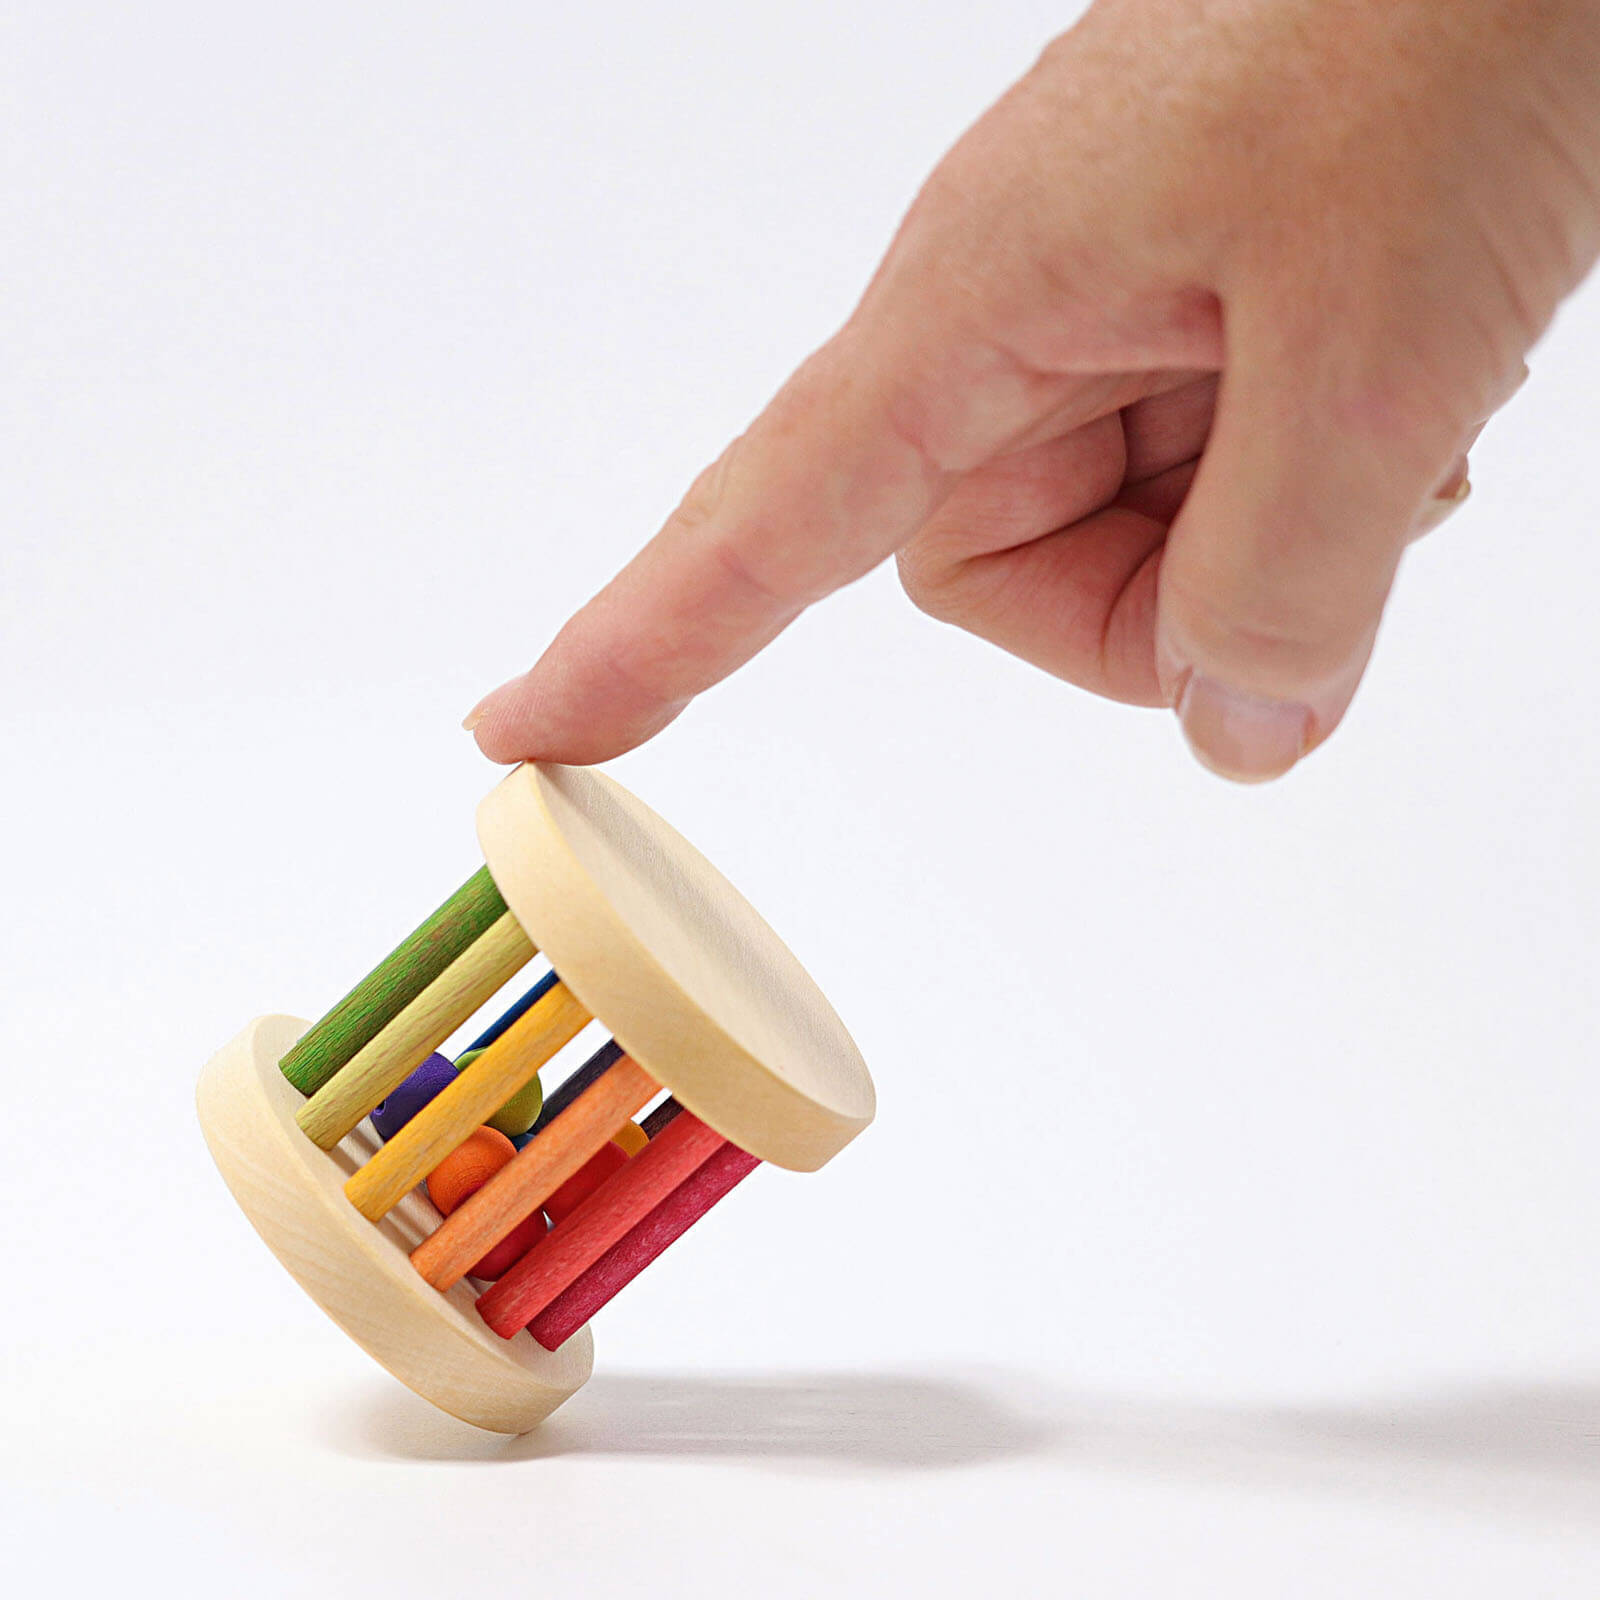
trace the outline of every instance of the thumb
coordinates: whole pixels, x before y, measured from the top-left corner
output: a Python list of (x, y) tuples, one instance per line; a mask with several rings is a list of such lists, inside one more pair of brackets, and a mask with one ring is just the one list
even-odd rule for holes
[(1405, 379), (1355, 382), (1337, 374), (1315, 375), (1317, 362), (1243, 357), (1224, 374), (1213, 431), (1193, 487), (1169, 535), (1159, 576), (1156, 646), (1159, 681), (1197, 758), (1221, 775), (1244, 783), (1283, 775), (1339, 726), (1365, 670), (1403, 549), (1411, 537), (1466, 498), (1465, 466), (1451, 467), (1466, 435), (1412, 400)]

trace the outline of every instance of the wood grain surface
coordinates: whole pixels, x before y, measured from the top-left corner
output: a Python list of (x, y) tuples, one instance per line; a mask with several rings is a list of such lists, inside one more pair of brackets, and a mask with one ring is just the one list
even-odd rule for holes
[(304, 1035), (283, 1058), (282, 1072), (305, 1095), (315, 1093), (505, 913), (506, 907), (486, 867), (480, 869)]
[(622, 1055), (509, 1163), (454, 1213), (444, 1225), (413, 1252), (413, 1262), (426, 1281), (442, 1289), (456, 1284), (471, 1265), (582, 1167), (618, 1126), (659, 1092), (659, 1086), (637, 1063)]
[(332, 1152), (323, 1152), (303, 1136), (293, 1118), (302, 1098), (279, 1070), (279, 1061), (309, 1026), (300, 1018), (268, 1015), (253, 1022), (206, 1066), (196, 1092), (201, 1125), (218, 1169), (253, 1227), (300, 1285), (344, 1331), (409, 1388), (446, 1412), (482, 1428), (513, 1434), (533, 1427), (585, 1383), (592, 1365), (592, 1345), (586, 1335), (552, 1356), (526, 1336), (507, 1342), (492, 1334), (480, 1320), (468, 1284), (442, 1295), (417, 1276), (408, 1254), (439, 1218), (422, 1193), (409, 1194), (380, 1224), (370, 1223), (349, 1206), (342, 1185), (376, 1147), (376, 1136), (364, 1125)]
[(381, 1216), (479, 1126), (486, 1122), (591, 1020), (589, 1013), (559, 982), (406, 1124), (345, 1185), (351, 1203), (370, 1220)]
[(477, 1304), (490, 1328), (507, 1338), (523, 1327), (644, 1218), (724, 1143), (720, 1135), (687, 1111), (672, 1121), (640, 1154), (623, 1165), (480, 1298)]
[(336, 1144), (405, 1080), (415, 1068), (532, 958), (536, 951), (514, 916), (506, 912), (373, 1038), (302, 1106), (297, 1119), (306, 1135), (325, 1150)]
[(591, 1265), (527, 1325), (529, 1333), (546, 1349), (557, 1350), (699, 1219), (760, 1164), (755, 1157), (726, 1141), (646, 1216)]
[(501, 895), (574, 993), (611, 1031), (620, 1045), (691, 1112), (759, 1158), (802, 1171), (818, 1168), (872, 1120), (875, 1102), (870, 1075), (843, 1024), (799, 963), (756, 912), (699, 853), (627, 791), (594, 769), (528, 764), (510, 772), (479, 806), (479, 839)]

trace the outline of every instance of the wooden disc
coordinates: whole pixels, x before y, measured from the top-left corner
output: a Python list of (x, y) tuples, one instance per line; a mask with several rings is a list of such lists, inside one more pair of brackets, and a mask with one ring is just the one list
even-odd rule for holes
[(221, 1174), (254, 1228), (296, 1280), (345, 1332), (404, 1384), (436, 1406), (478, 1427), (516, 1434), (534, 1427), (584, 1384), (592, 1368), (592, 1339), (586, 1327), (553, 1354), (543, 1349), (524, 1331), (505, 1341), (487, 1329), (473, 1304), (477, 1290), (465, 1280), (443, 1295), (424, 1282), (409, 1260), (410, 1251), (439, 1224), (439, 1215), (419, 1191), (409, 1194), (378, 1224), (362, 1218), (344, 1195), (344, 1182), (378, 1147), (366, 1122), (332, 1151), (323, 1152), (296, 1126), (295, 1113), (304, 1102), (279, 1069), (279, 1060), (310, 1025), (297, 1017), (274, 1015), (256, 1019), (206, 1065), (196, 1094), (202, 1130)]
[(833, 1009), (790, 951), (744, 899), (692, 846), (616, 782), (594, 769), (528, 764), (509, 773), (478, 807), (478, 833), (488, 867), (508, 907), (584, 1006), (612, 1032), (626, 1051), (688, 1109), (726, 1138), (762, 1160), (796, 1170), (818, 1169), (872, 1120), (876, 1104), (873, 1085), (859, 1051)]

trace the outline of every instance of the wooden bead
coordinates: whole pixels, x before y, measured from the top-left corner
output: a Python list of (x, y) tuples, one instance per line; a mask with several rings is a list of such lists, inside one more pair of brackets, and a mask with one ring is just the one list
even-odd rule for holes
[[(515, 1139), (530, 1132), (538, 1118), (544, 1100), (540, 1076), (536, 1075), (487, 1120), (487, 1124)], [(456, 1071), (464, 1071), (482, 1055), (484, 1047), (475, 1047), (462, 1054), (457, 1060)]]
[(542, 1106), (542, 1086), (536, 1075), (520, 1092), (505, 1103), (489, 1120), (490, 1125), (512, 1137), (530, 1132)]
[(525, 1219), (469, 1269), (469, 1276), (482, 1280), (491, 1281), (498, 1279), (545, 1237), (548, 1227), (543, 1210), (536, 1210), (531, 1216)]
[(568, 1287), (528, 1325), (531, 1335), (545, 1348), (554, 1352), (582, 1327), (623, 1288), (760, 1163), (755, 1157), (726, 1141), (705, 1162)]
[(610, 1131), (651, 1100), (660, 1090), (654, 1079), (628, 1057), (624, 1056), (531, 1143), (485, 1188), (412, 1252), (413, 1265), (434, 1288), (448, 1289), (517, 1222), (538, 1207), (608, 1139)]
[(485, 1126), (477, 1129), (430, 1172), (426, 1180), (429, 1197), (441, 1215), (447, 1217), (514, 1158), (515, 1150), (507, 1136)]
[(630, 1157), (640, 1152), (649, 1142), (649, 1136), (639, 1124), (630, 1120), (612, 1134), (612, 1143), (619, 1147)]
[[(419, 1113), (367, 1163), (348, 1179), (344, 1189), (352, 1204), (371, 1221), (382, 1217), (454, 1148), (535, 1076), (541, 1067), (587, 1025), (590, 1015), (562, 985), (558, 984)], [(506, 1229), (528, 1213), (541, 1195), (506, 1218)], [(463, 1268), (499, 1237), (498, 1233), (473, 1251)], [(635, 1109), (624, 1105), (611, 1125)]]
[(315, 1093), (506, 913), (506, 907), (486, 866), (481, 868), (378, 966), (349, 992), (287, 1052), (279, 1065), (286, 1078), (306, 1095)]
[[(429, 1175), (427, 1182), (428, 1195), (441, 1215), (448, 1217), (508, 1163), (515, 1151), (508, 1138), (487, 1125), (479, 1128)], [(469, 1269), (469, 1275), (487, 1281), (497, 1279), (546, 1235), (548, 1225), (542, 1210), (535, 1210)]]
[(436, 1052), (429, 1055), (406, 1080), (371, 1112), (373, 1130), (385, 1141), (394, 1136), (404, 1124), (455, 1078), (457, 1069), (447, 1057)]
[(559, 1224), (629, 1159), (617, 1142), (612, 1141), (603, 1146), (574, 1174), (548, 1196), (543, 1207), (552, 1224)]
[(528, 1323), (641, 1220), (720, 1146), (722, 1136), (685, 1111), (637, 1157), (626, 1163), (476, 1302), (487, 1325), (506, 1339)]
[(331, 1149), (402, 1082), (421, 1061), (438, 1047), (537, 952), (514, 917), (506, 913), (349, 1060), (347, 1064), (308, 1099), (296, 1118), (303, 1130), (320, 1148)]

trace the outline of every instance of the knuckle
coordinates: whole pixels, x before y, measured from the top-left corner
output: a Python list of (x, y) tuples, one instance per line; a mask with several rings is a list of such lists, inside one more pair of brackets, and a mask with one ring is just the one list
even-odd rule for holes
[(959, 626), (966, 612), (964, 586), (960, 581), (961, 568), (931, 562), (911, 547), (896, 554), (897, 572), (903, 591), (917, 609), (935, 620)]
[(1427, 351), (1400, 351), (1359, 367), (1332, 395), (1333, 424), (1409, 479), (1428, 480), (1454, 455), (1464, 432), (1471, 426), (1475, 408), (1468, 384)]
[(674, 518), (686, 531), (706, 526), (714, 520), (723, 501), (734, 457), (740, 443), (736, 438), (724, 451), (720, 457), (698, 475), (680, 502)]
[(1246, 585), (1219, 591), (1205, 590), (1164, 582), (1162, 604), (1194, 663), (1245, 690), (1280, 699), (1312, 693), (1347, 674), (1352, 659), (1370, 644), (1385, 594), (1338, 594), (1320, 590), (1299, 598), (1274, 595)]

